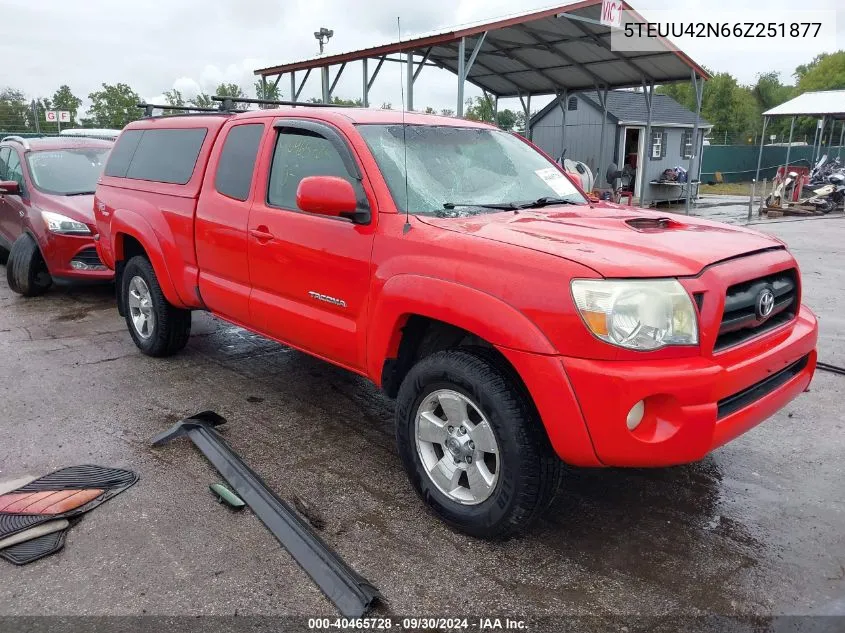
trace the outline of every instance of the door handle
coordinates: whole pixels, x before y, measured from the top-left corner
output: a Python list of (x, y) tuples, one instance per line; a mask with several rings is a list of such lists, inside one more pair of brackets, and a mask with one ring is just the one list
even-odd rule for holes
[(263, 243), (272, 240), (274, 236), (268, 229), (267, 227), (263, 225), (249, 231), (251, 235), (257, 239), (258, 241)]

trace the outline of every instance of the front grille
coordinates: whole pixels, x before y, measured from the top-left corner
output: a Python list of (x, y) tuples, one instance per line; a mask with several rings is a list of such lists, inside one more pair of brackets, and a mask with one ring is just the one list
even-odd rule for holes
[[(798, 308), (798, 278), (796, 269), (790, 269), (772, 275), (740, 283), (729, 287), (726, 294), (725, 306), (714, 351), (719, 351), (738, 344), (769, 331), (794, 319)], [(761, 292), (766, 288), (771, 289), (775, 297), (774, 307), (769, 317), (762, 320), (757, 317), (757, 302)]]
[(749, 405), (782, 386), (805, 369), (808, 363), (809, 355), (807, 355), (783, 369), (759, 382), (718, 402), (717, 418), (721, 419)]
[(101, 266), (103, 265), (94, 247), (90, 247), (82, 250), (73, 257), (72, 261), (78, 261), (88, 266)]

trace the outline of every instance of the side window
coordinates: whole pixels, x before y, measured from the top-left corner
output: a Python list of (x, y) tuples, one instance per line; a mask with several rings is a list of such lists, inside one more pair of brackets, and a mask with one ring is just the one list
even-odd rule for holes
[(104, 175), (118, 177), (122, 178), (125, 177), (133, 157), (143, 134), (143, 130), (127, 130), (120, 135), (110, 154), (108, 161), (104, 170)]
[(328, 139), (313, 131), (293, 128), (280, 130), (276, 143), (270, 175), (268, 193), (268, 205), (289, 209), (298, 210), (296, 203), (296, 192), (301, 179), (310, 176), (336, 176), (349, 181), (358, 192), (360, 188), (358, 181), (350, 176), (338, 151)]
[(16, 151), (12, 150), (9, 155), (9, 158), (7, 162), (7, 171), (6, 178), (11, 181), (15, 181), (19, 184), (22, 194), (25, 190), (25, 186), (20, 159)]
[(215, 177), (215, 187), (218, 192), (228, 197), (244, 201), (248, 198), (259, 146), (264, 130), (264, 124), (247, 124), (236, 126), (230, 129), (223, 146)]
[(4, 147), (0, 149), (0, 181), (6, 181), (7, 165), (8, 160), (10, 151), (10, 147)]
[(685, 159), (691, 158), (693, 153), (692, 144), (692, 131), (686, 130), (682, 132), (681, 139), (681, 156)]
[(145, 129), (126, 173), (126, 178), (184, 185), (191, 179), (202, 145), (207, 134), (207, 128), (179, 129)]
[(654, 160), (662, 159), (665, 155), (665, 134), (663, 130), (652, 130), (650, 158)]

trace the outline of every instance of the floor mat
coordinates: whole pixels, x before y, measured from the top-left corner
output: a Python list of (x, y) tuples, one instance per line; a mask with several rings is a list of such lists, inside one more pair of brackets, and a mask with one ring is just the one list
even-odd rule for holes
[(63, 529), (11, 546), (0, 551), (0, 557), (17, 565), (24, 565), (54, 553), (62, 549), (64, 545), (67, 529)]
[(0, 551), (17, 544), (37, 538), (59, 531), (67, 529), (71, 523), (66, 519), (58, 519), (46, 522), (3, 539), (0, 539)]
[[(59, 470), (0, 495), (0, 540), (51, 520), (78, 516), (96, 507), (137, 482), (138, 475), (130, 471), (91, 465), (69, 467)], [(43, 539), (59, 549), (62, 545), (56, 542), (56, 538), (47, 539), (47, 534)], [(7, 553), (9, 549), (0, 551), (0, 555)]]

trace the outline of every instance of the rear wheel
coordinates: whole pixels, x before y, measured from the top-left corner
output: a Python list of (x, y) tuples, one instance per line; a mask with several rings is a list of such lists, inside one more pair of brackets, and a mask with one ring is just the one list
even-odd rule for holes
[(541, 423), (527, 397), (490, 357), (461, 349), (453, 349), (429, 355), (413, 367), (403, 382), (397, 398), (396, 429), (398, 448), (404, 466), (417, 492), (436, 514), (453, 527), (474, 536), (485, 538), (503, 538), (523, 531), (542, 514), (556, 493), (563, 465), (553, 452)]
[(156, 357), (170, 356), (184, 348), (190, 335), (191, 323), (191, 312), (171, 305), (165, 298), (149, 260), (142, 256), (136, 256), (129, 260), (124, 269), (121, 279), (121, 292), (125, 307), (125, 317), (128, 329), (137, 347), (145, 354)]
[(24, 233), (14, 242), (8, 256), (6, 264), (6, 272), (8, 285), (13, 291), (26, 297), (32, 297), (40, 295), (47, 291), (52, 284), (52, 280), (42, 255), (36, 242), (31, 235)]

